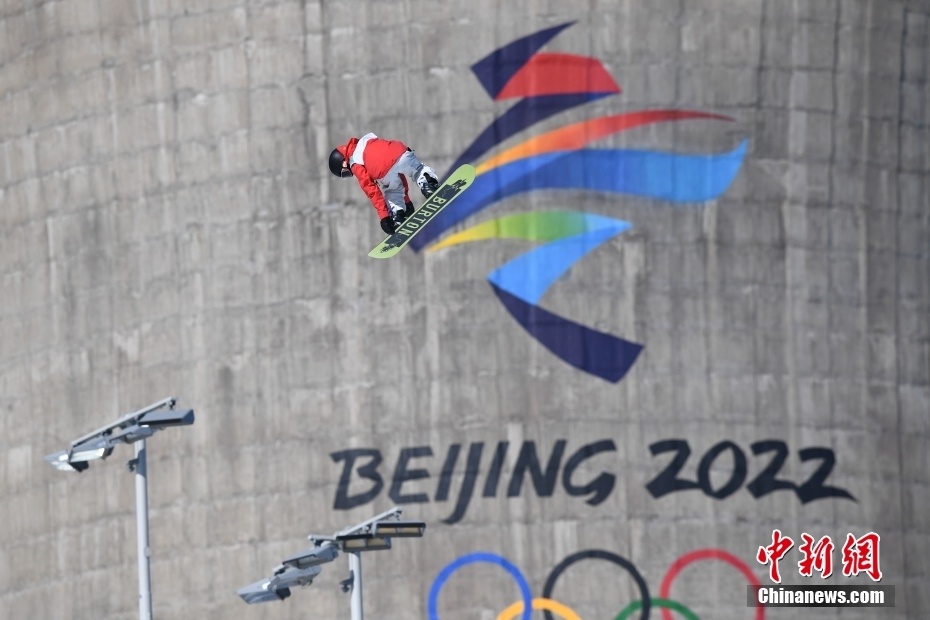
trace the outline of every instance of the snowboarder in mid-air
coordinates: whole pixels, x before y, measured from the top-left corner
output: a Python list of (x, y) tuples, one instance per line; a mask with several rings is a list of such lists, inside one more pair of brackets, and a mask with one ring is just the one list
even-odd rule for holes
[(426, 199), (439, 188), (439, 180), (434, 170), (420, 162), (414, 151), (400, 141), (383, 139), (370, 132), (361, 138), (350, 138), (347, 143), (337, 147), (330, 153), (329, 166), (331, 173), (341, 178), (355, 176), (379, 215), (381, 228), (388, 235), (393, 234), (401, 223), (415, 212), (409, 197), (406, 175), (415, 180)]

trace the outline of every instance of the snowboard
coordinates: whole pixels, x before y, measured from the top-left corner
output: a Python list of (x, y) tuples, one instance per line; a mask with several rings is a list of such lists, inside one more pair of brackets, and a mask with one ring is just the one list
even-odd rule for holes
[(433, 218), (450, 203), (474, 181), (476, 174), (475, 167), (467, 163), (457, 168), (423, 204), (417, 211), (403, 222), (394, 233), (389, 236), (369, 253), (369, 257), (378, 258), (388, 258), (397, 254)]

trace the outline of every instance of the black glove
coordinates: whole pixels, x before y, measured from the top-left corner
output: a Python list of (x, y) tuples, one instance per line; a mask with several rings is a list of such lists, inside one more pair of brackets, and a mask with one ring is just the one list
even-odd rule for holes
[(411, 217), (415, 213), (415, 208), (412, 202), (406, 202), (405, 204), (404, 219)]
[(385, 234), (392, 235), (396, 230), (398, 225), (397, 224), (392, 217), (385, 217), (380, 220), (380, 225)]

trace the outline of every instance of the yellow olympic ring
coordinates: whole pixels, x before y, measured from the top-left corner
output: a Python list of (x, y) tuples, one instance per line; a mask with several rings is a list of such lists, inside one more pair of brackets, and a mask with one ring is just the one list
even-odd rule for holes
[[(577, 613), (569, 607), (554, 600), (540, 597), (532, 599), (532, 609), (539, 611), (550, 611), (556, 613), (564, 620), (581, 620)], [(512, 620), (522, 614), (524, 610), (524, 606), (523, 601), (517, 601), (499, 614), (496, 620)]]

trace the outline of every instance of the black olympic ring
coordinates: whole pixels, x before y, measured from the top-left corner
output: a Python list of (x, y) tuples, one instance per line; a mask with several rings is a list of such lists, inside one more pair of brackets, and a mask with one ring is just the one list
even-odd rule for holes
[[(543, 597), (550, 600), (556, 582), (563, 572), (575, 563), (588, 559), (602, 559), (617, 565), (629, 572), (639, 589), (642, 605), (640, 619), (645, 620), (649, 618), (651, 603), (651, 599), (647, 583), (636, 567), (628, 560), (614, 553), (598, 549), (590, 549), (577, 552), (567, 557), (554, 567), (547, 578), (543, 590)], [(550, 610), (544, 610), (545, 620), (555, 620)]]

